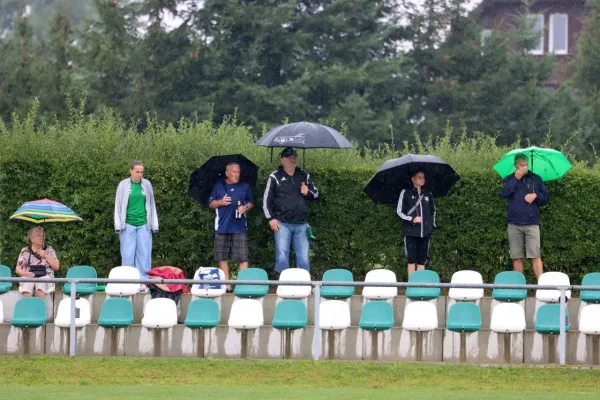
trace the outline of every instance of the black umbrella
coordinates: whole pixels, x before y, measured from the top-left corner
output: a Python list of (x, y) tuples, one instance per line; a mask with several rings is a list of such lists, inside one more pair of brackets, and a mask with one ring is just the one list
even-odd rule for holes
[(253, 190), (256, 185), (258, 173), (258, 167), (244, 156), (240, 154), (229, 155), (213, 156), (200, 167), (193, 172), (190, 179), (190, 185), (188, 195), (193, 199), (203, 205), (208, 206), (208, 200), (215, 184), (221, 179), (225, 178), (225, 169), (228, 164), (233, 162), (240, 166), (240, 181), (247, 182)]
[[(304, 150), (308, 148), (332, 148), (336, 149), (345, 148), (355, 148), (344, 136), (334, 129), (323, 125), (307, 122), (298, 122), (279, 126), (270, 130), (256, 142), (255, 146), (263, 146), (272, 148), (277, 147), (291, 147), (303, 149), (303, 167), (304, 165)], [(271, 158), (273, 153), (271, 149)]]
[(431, 191), (434, 197), (440, 197), (445, 196), (460, 177), (449, 164), (440, 158), (432, 155), (414, 155), (410, 154), (399, 158), (386, 161), (379, 169), (376, 174), (372, 177), (363, 190), (375, 203), (396, 205), (398, 201), (401, 191), (411, 186), (410, 176), (412, 171), (417, 168), (422, 169), (425, 175), (426, 182), (424, 188)]

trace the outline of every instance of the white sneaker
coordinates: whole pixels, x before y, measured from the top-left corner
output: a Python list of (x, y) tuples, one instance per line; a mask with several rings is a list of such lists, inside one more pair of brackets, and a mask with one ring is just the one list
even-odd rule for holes
[(148, 287), (145, 284), (141, 284), (139, 293), (148, 293), (149, 291)]

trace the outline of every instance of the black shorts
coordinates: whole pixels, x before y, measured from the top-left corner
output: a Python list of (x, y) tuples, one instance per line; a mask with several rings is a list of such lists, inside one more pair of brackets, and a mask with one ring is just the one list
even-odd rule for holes
[(215, 233), (215, 249), (214, 247), (215, 260), (220, 261), (228, 260), (230, 251), (232, 254), (231, 260), (237, 263), (248, 262), (248, 251), (247, 234), (223, 234)]
[(418, 237), (406, 236), (404, 240), (405, 250), (406, 259), (408, 264), (426, 265), (428, 258), (430, 239), (429, 237), (422, 238)]

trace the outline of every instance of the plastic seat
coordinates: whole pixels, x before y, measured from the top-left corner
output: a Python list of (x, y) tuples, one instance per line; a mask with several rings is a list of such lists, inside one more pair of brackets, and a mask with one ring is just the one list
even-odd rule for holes
[(186, 318), (184, 322), (185, 326), (192, 328), (196, 328), (209, 329), (218, 326), (220, 319), (220, 310), (219, 305), (215, 300), (202, 298), (204, 299), (197, 299), (190, 302)]
[[(9, 278), (13, 275), (11, 275), (11, 271), (9, 267), (5, 265), (0, 265), (0, 277), (5, 277)], [(12, 287), (12, 282), (0, 282), (0, 295), (8, 292)]]
[[(346, 299), (351, 297), (354, 293), (354, 286), (321, 286), (321, 296), (326, 299)], [(332, 269), (325, 271), (321, 281), (325, 282), (354, 282), (352, 272), (346, 269), (337, 268), (339, 269)]]
[[(381, 300), (390, 299), (398, 295), (398, 287), (379, 287), (367, 286), (363, 288), (362, 293), (363, 297), (374, 300)], [(393, 271), (385, 269), (376, 269), (368, 272), (365, 277), (365, 282), (382, 282), (397, 283), (396, 275)]]
[[(307, 309), (305, 304), (303, 301), (294, 299), (295, 300), (284, 300), (276, 304), (272, 325), (275, 329), (284, 329), (291, 330), (304, 328), (307, 324)], [(289, 269), (284, 271), (288, 271)]]
[(591, 304), (583, 307), (579, 319), (579, 330), (584, 333), (588, 335), (600, 335), (600, 304)]
[[(312, 288), (311, 286), (301, 286), (279, 285), (277, 289), (277, 295), (282, 298), (296, 299), (301, 298), (306, 298), (311, 294)], [(288, 268), (281, 273), (279, 279), (280, 282), (291, 281), (304, 281), (308, 282), (311, 280), (310, 273), (306, 270), (299, 268)]]
[[(458, 301), (473, 301), (481, 299), (484, 294), (484, 290), (481, 288), (450, 288), (449, 293), (449, 297)], [(465, 270), (458, 271), (453, 274), (451, 279), (451, 283), (466, 284), (482, 284), (483, 280), (481, 275), (478, 271)]]
[(129, 326), (133, 323), (134, 315), (132, 302), (125, 298), (107, 298), (102, 304), (100, 315), (98, 321), (98, 325), (107, 328), (124, 328)]
[[(109, 283), (105, 286), (105, 293), (110, 296), (132, 296), (136, 294), (140, 291), (140, 283)], [(127, 266), (120, 266), (111, 269), (109, 273), (108, 279), (140, 279), (140, 273), (135, 267)]]
[(480, 307), (474, 303), (454, 303), (449, 310), (447, 320), (447, 329), (454, 332), (475, 332), (481, 329), (482, 321)]
[(177, 324), (177, 305), (172, 299), (164, 298), (155, 298), (148, 301), (145, 306), (143, 317), (141, 323), (145, 328), (171, 328)]
[[(545, 272), (539, 277), (538, 281), (538, 285), (555, 285), (568, 286), (570, 285), (570, 281), (569, 277), (565, 273), (559, 272)], [(536, 292), (536, 298), (541, 301), (546, 302), (560, 302), (560, 290), (545, 290), (537, 289)], [(571, 290), (566, 290), (565, 294), (567, 298), (571, 298)]]
[(525, 330), (526, 326), (525, 312), (523, 306), (517, 303), (500, 303), (495, 306), (492, 311), (490, 326), (491, 330), (498, 333), (520, 333)]
[(256, 329), (264, 324), (263, 309), (261, 304), (258, 300), (252, 299), (241, 299), (234, 302), (231, 308), (230, 316), (228, 321), (228, 325), (233, 328), (240, 329)]
[(4, 319), (3, 304), (1, 300), (0, 301), (0, 324), (4, 323)]
[[(600, 303), (600, 291), (582, 290), (580, 293), (580, 297), (581, 301), (584, 301), (590, 303)], [(584, 276), (582, 282), (582, 286), (600, 286), (600, 275), (599, 271), (594, 273), (589, 273)]]
[[(527, 289), (503, 289), (495, 288), (492, 292), (492, 297), (497, 300), (510, 302), (517, 301), (521, 301), (525, 299), (527, 295)], [(496, 275), (494, 282), (494, 284), (526, 284), (525, 276), (522, 273), (514, 271), (504, 271)]]
[(366, 330), (373, 330), (378, 331), (391, 329), (394, 325), (394, 314), (392, 305), (384, 301), (369, 301), (363, 305), (359, 325), (360, 328)]
[(402, 325), (403, 328), (410, 331), (430, 331), (436, 329), (438, 326), (437, 311), (434, 304), (426, 301), (415, 301), (407, 304), (405, 308), (404, 319)]
[[(235, 296), (246, 298), (257, 298), (264, 297), (268, 292), (268, 285), (244, 285), (236, 284), (234, 290)], [(238, 272), (237, 281), (252, 280), (269, 280), (265, 270), (260, 268), (247, 268)]]
[[(226, 291), (226, 285), (212, 284), (208, 282), (205, 284), (196, 284), (192, 285), (191, 292), (192, 296), (199, 297), (213, 298), (222, 296)], [(220, 268), (201, 267), (194, 273), (194, 280), (204, 280), (208, 281), (215, 280), (225, 280), (225, 274)]]
[[(55, 325), (62, 328), (66, 328), (70, 327), (71, 305), (71, 299), (67, 297), (60, 301), (54, 322)], [(77, 317), (77, 312), (76, 310), (75, 327), (79, 328), (91, 324), (91, 317), (90, 306), (88, 300), (83, 298), (75, 300), (75, 305), (79, 310), (79, 317)]]
[(328, 300), (320, 303), (320, 316), (319, 320), (320, 328), (326, 330), (339, 330), (348, 328), (351, 323), (349, 306), (345, 301), (339, 300)]
[[(68, 269), (66, 276), (66, 278), (88, 278), (92, 279), (97, 278), (97, 273), (94, 267), (88, 266), (75, 266)], [(89, 295), (95, 293), (97, 290), (97, 283), (78, 283), (76, 286), (77, 293), (80, 295)], [(70, 295), (71, 291), (71, 283), (65, 283), (63, 287), (63, 293)]]
[[(538, 308), (535, 319), (535, 329), (538, 333), (547, 334), (560, 334), (560, 304), (544, 304)], [(568, 308), (565, 308), (565, 332), (570, 331), (570, 320), (568, 310)]]
[(19, 327), (24, 327), (35, 328), (43, 325), (47, 323), (47, 314), (45, 301), (40, 298), (34, 297), (20, 298), (15, 305), (13, 317), (11, 321), (12, 326)]
[[(407, 298), (414, 300), (430, 300), (438, 298), (440, 296), (441, 288), (429, 288), (409, 287), (406, 291)], [(412, 273), (409, 277), (408, 282), (411, 283), (440, 283), (439, 275), (435, 271), (429, 270), (419, 270)]]

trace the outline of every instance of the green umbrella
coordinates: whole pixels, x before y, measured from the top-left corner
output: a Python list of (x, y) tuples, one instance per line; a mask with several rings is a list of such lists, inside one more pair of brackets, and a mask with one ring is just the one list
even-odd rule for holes
[(540, 176), (543, 181), (548, 181), (561, 178), (572, 166), (572, 165), (565, 155), (555, 149), (540, 148), (534, 146), (523, 149), (515, 149), (505, 154), (500, 161), (495, 164), (493, 168), (503, 179), (515, 172), (514, 161), (515, 154), (524, 154), (529, 159), (529, 170)]

